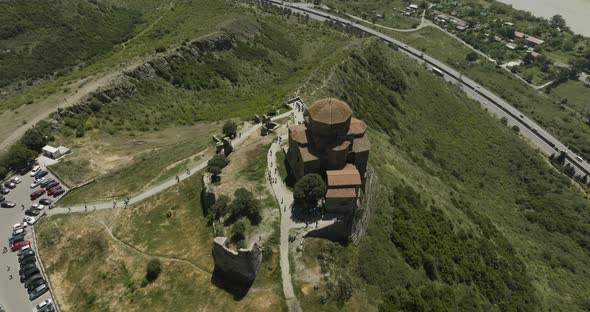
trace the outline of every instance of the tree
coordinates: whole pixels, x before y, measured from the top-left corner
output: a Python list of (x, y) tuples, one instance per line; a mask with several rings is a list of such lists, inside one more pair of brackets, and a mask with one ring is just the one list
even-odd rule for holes
[(304, 204), (309, 207), (313, 207), (317, 206), (317, 202), (325, 195), (327, 186), (319, 174), (307, 174), (295, 184), (294, 195), (295, 200)]
[(161, 272), (161, 264), (159, 259), (157, 258), (152, 258), (148, 263), (145, 277), (148, 283), (149, 282), (150, 283), (156, 280)]
[(21, 140), (22, 143), (32, 150), (40, 152), (43, 147), (48, 143), (47, 137), (37, 128), (34, 127), (27, 130), (23, 136)]
[(551, 26), (555, 28), (559, 27), (560, 28), (563, 30), (568, 28), (565, 20), (561, 15), (555, 15), (551, 17), (550, 22)]
[(237, 125), (234, 121), (228, 120), (223, 126), (222, 131), (224, 135), (231, 138), (235, 137), (235, 136), (237, 132)]
[(240, 188), (235, 191), (234, 195), (234, 199), (231, 206), (232, 217), (237, 218), (243, 216), (248, 217), (253, 224), (256, 224), (260, 222), (260, 209), (259, 204), (252, 192), (249, 191), (244, 188)]
[(208, 172), (212, 174), (212, 179), (216, 181), (219, 179), (219, 175), (220, 175), (222, 171), (220, 167), (216, 166), (212, 166), (208, 167)]
[(31, 163), (36, 158), (38, 154), (30, 149), (22, 143), (18, 143), (11, 146), (6, 156), (5, 163), (11, 168), (16, 169), (24, 167)]
[(217, 220), (222, 216), (226, 214), (230, 203), (230, 200), (228, 196), (224, 195), (220, 195), (213, 205), (210, 206), (207, 212), (207, 219), (211, 222)]
[(6, 167), (0, 165), (0, 179), (3, 179), (8, 173), (8, 171)]
[(247, 227), (246, 220), (242, 218), (233, 224), (232, 229), (232, 241), (236, 242), (244, 239), (245, 238), (245, 234)]
[(474, 62), (477, 61), (478, 57), (477, 53), (475, 52), (471, 52), (466, 55), (466, 60), (470, 62)]
[(520, 128), (518, 126), (514, 125), (513, 127), (512, 125), (512, 129), (515, 133), (519, 133), (520, 132)]

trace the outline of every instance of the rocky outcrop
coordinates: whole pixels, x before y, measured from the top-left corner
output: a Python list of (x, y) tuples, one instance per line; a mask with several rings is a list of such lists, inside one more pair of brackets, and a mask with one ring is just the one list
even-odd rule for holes
[(255, 242), (252, 247), (248, 249), (241, 248), (236, 251), (227, 247), (227, 237), (216, 237), (213, 242), (213, 247), (212, 252), (215, 264), (215, 270), (223, 273), (227, 279), (231, 279), (243, 283), (249, 283), (253, 282), (256, 276), (258, 268), (262, 260), (262, 248)]

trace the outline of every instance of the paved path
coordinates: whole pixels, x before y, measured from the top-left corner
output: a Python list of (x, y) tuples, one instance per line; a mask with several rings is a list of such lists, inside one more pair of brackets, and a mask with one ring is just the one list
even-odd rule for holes
[[(290, 312), (302, 311), (295, 294), (293, 287), (289, 261), (289, 237), (291, 229), (307, 229), (303, 232), (322, 228), (332, 224), (337, 220), (322, 220), (317, 222), (315, 227), (310, 225), (308, 230), (308, 224), (304, 222), (298, 222), (292, 219), (292, 209), (294, 202), (293, 194), (285, 184), (278, 171), (276, 154), (282, 152), (280, 144), (288, 139), (288, 135), (283, 135), (274, 140), (267, 153), (267, 164), (268, 168), (267, 173), (269, 183), (273, 193), (279, 205), (281, 214), (280, 235), (280, 255), (281, 275), (284, 295)], [(297, 108), (294, 103), (292, 107), (293, 116), (288, 124), (297, 124), (303, 122), (303, 110)], [(300, 105), (304, 105), (301, 101)]]
[[(189, 169), (187, 173), (179, 175), (179, 181), (174, 177), (166, 181), (161, 184), (148, 189), (136, 196), (129, 198), (128, 205), (132, 205), (157, 194), (175, 185), (180, 181), (187, 179), (194, 174), (207, 167), (207, 162), (213, 157), (208, 157), (200, 163)], [(74, 206), (50, 209), (47, 214), (59, 214), (73, 212), (81, 212), (121, 207), (125, 207), (124, 199), (110, 202), (88, 203)], [(260, 129), (260, 124), (256, 124), (246, 130), (239, 136), (232, 140), (232, 146), (237, 147), (251, 135)], [(275, 120), (290, 116), (291, 112), (289, 111), (271, 118)]]
[(430, 68), (436, 67), (444, 73), (444, 79), (455, 84), (471, 98), (477, 101), (486, 109), (500, 118), (505, 117), (508, 121), (508, 126), (517, 125), (520, 129), (520, 135), (524, 137), (541, 152), (548, 156), (564, 150), (567, 154), (567, 162), (574, 166), (577, 174), (590, 175), (590, 166), (586, 161), (576, 161), (577, 155), (564, 144), (546, 131), (531, 119), (527, 117), (505, 100), (446, 64), (419, 50), (378, 31), (341, 17), (317, 10), (304, 3), (292, 3), (275, 0), (266, 0), (277, 6), (290, 8), (292, 11), (308, 15), (312, 18), (320, 21), (333, 20), (349, 25), (371, 35), (379, 38), (387, 43), (397, 45), (399, 51), (418, 62), (426, 65)]

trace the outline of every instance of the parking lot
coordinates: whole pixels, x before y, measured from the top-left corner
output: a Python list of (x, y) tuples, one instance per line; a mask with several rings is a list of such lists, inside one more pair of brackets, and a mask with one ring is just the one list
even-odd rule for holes
[[(0, 233), (4, 233), (2, 244), (0, 250), (4, 247), (8, 248), (8, 252), (0, 254), (0, 270), (3, 272), (0, 275), (0, 306), (7, 312), (32, 311), (37, 304), (52, 297), (49, 291), (34, 300), (30, 302), (27, 290), (20, 281), (19, 272), (20, 267), (18, 260), (17, 253), (10, 250), (10, 246), (8, 240), (12, 235), (13, 225), (22, 221), (25, 216), (25, 211), (34, 204), (38, 203), (40, 199), (45, 198), (50, 199), (54, 202), (64, 194), (58, 197), (48, 196), (47, 193), (33, 200), (30, 199), (31, 192), (41, 189), (40, 185), (31, 189), (31, 184), (35, 179), (28, 173), (21, 175), (14, 175), (23, 180), (14, 187), (9, 193), (4, 195), (6, 201), (11, 201), (17, 204), (12, 208), (0, 208)], [(31, 249), (35, 250), (32, 239), (32, 226), (28, 226), (26, 230), (25, 240), (31, 241)], [(49, 207), (45, 207), (36, 218), (37, 220), (42, 217), (48, 211)], [(45, 176), (45, 180), (56, 179), (50, 173)], [(10, 175), (6, 180), (1, 183), (3, 188), (6, 181), (10, 180)], [(40, 170), (46, 170), (43, 164)], [(39, 260), (36, 265), (39, 266)], [(65, 189), (65, 185), (61, 186)]]

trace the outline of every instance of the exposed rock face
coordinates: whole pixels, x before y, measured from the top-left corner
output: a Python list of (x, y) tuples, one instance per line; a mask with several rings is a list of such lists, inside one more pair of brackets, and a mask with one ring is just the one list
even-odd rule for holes
[(249, 249), (230, 250), (227, 246), (227, 237), (217, 237), (214, 239), (212, 252), (215, 263), (215, 269), (223, 272), (226, 277), (241, 282), (248, 283), (254, 281), (259, 265), (262, 260), (262, 250), (256, 243)]

